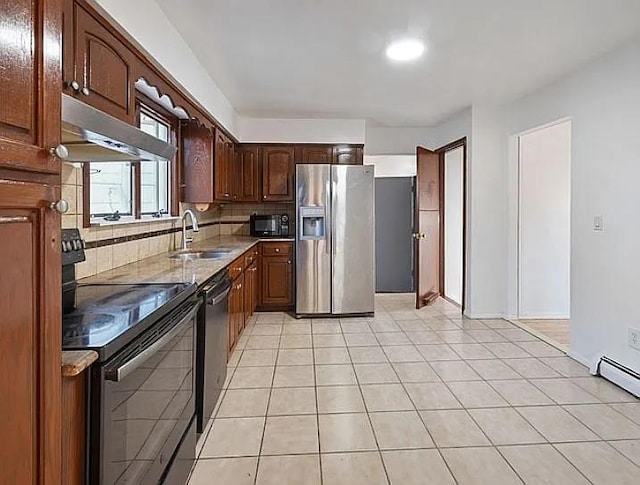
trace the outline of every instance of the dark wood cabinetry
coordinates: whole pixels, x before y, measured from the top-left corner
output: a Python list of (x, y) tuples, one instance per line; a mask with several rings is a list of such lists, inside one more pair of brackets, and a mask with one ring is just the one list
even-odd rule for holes
[(235, 152), (233, 143), (221, 130), (216, 130), (215, 138), (214, 161), (214, 172), (215, 200), (222, 201), (229, 201), (233, 200), (234, 190), (234, 164)]
[(238, 145), (236, 151), (235, 167), (234, 174), (235, 183), (234, 200), (242, 202), (260, 202), (260, 187), (259, 150), (258, 146), (248, 145)]
[(62, 449), (62, 485), (81, 485), (85, 484), (86, 448), (86, 419), (88, 398), (87, 385), (88, 370), (76, 375), (63, 377), (62, 388), (62, 406), (63, 410), (62, 417), (63, 426)]
[(330, 145), (305, 145), (296, 147), (296, 151), (300, 154), (296, 156), (296, 163), (311, 164), (331, 164), (333, 159), (333, 147)]
[(50, 208), (51, 203), (59, 200), (61, 162), (49, 152), (60, 140), (60, 108), (62, 12), (60, 0), (0, 0), (0, 14), (2, 21), (0, 103), (0, 266), (0, 313), (2, 317), (0, 336), (0, 353), (3, 363), (0, 373), (0, 414), (3, 418), (0, 452), (0, 483), (55, 485), (61, 483), (61, 305), (60, 214)]
[(229, 351), (231, 352), (235, 346), (240, 335), (244, 327), (244, 284), (245, 276), (243, 272), (233, 281), (229, 296)]
[(102, 111), (129, 123), (135, 123), (135, 91), (134, 54), (82, 6), (75, 2), (65, 9), (69, 18), (65, 18), (64, 47), (65, 51), (63, 75), (63, 92), (76, 97)]
[(333, 146), (333, 159), (332, 163), (341, 165), (345, 164), (354, 165), (363, 165), (363, 151), (362, 147), (356, 146), (350, 146), (347, 145), (343, 146)]
[(294, 146), (264, 146), (262, 149), (262, 200), (266, 202), (274, 201), (278, 202), (283, 201), (294, 201)]
[(49, 208), (49, 203), (59, 199), (60, 189), (57, 185), (0, 180), (0, 266), (2, 270), (0, 281), (0, 311), (3, 316), (0, 337), (0, 354), (5, 362), (0, 373), (0, 415), (5, 417), (2, 428), (3, 439), (0, 448), (0, 483), (59, 484), (61, 472), (61, 304), (60, 215)]
[(294, 302), (293, 280), (294, 270), (293, 242), (262, 242), (261, 247), (262, 252), (261, 259), (261, 289), (259, 307), (265, 309), (285, 309), (291, 307)]
[(37, 2), (30, 0), (1, 0), (0, 4), (3, 38), (0, 44), (0, 57), (2, 61), (0, 92), (0, 166), (25, 170), (54, 173), (60, 173), (60, 161), (50, 154), (50, 149), (58, 144), (60, 139), (60, 71), (61, 53), (60, 49), (61, 35), (61, 6), (59, 0), (44, 0)]
[(213, 144), (213, 135), (210, 129), (201, 125), (196, 120), (183, 123), (181, 130), (183, 151), (182, 157), (183, 161), (183, 168), (182, 201), (193, 203), (210, 203), (214, 201)]

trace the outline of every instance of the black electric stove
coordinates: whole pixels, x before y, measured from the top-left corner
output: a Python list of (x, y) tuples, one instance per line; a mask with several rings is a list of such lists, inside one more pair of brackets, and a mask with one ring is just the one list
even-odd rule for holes
[(195, 330), (202, 298), (196, 296), (196, 285), (192, 283), (173, 283), (83, 284), (75, 281), (75, 264), (85, 260), (84, 244), (77, 229), (63, 229), (62, 234), (62, 308), (62, 346), (64, 350), (96, 350), (100, 359), (90, 368), (88, 425), (89, 431), (89, 457), (85, 482), (94, 485), (108, 485), (120, 483), (181, 485), (185, 483), (195, 457)]
[(99, 355), (99, 361), (107, 360), (163, 317), (171, 312), (195, 293), (195, 285), (186, 283), (146, 283), (142, 284), (77, 284), (64, 290), (74, 295), (65, 295), (68, 299), (73, 298), (74, 305), (67, 304), (67, 313), (63, 314), (62, 325), (63, 329), (62, 344), (64, 350), (95, 350)]

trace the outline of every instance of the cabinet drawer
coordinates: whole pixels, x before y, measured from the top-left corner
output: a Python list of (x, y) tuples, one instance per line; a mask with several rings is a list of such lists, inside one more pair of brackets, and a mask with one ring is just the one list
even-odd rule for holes
[(244, 264), (245, 268), (249, 267), (252, 264), (256, 261), (257, 261), (258, 251), (253, 248), (252, 248), (244, 254)]
[(267, 243), (262, 243), (262, 254), (265, 256), (293, 255), (293, 243), (287, 242), (269, 242)]
[(245, 257), (246, 256), (242, 255), (231, 263), (229, 267), (229, 275), (233, 281), (242, 274), (245, 268)]

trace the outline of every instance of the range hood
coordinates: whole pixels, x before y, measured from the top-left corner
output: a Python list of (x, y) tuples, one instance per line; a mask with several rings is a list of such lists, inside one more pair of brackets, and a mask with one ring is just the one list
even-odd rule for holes
[(139, 129), (88, 105), (69, 95), (62, 94), (62, 142), (70, 154), (64, 160), (74, 162), (105, 162), (173, 160), (176, 151), (176, 147), (144, 132)]

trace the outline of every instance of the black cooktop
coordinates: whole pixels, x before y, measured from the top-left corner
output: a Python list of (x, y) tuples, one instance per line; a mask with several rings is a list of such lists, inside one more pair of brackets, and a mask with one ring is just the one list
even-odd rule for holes
[(73, 309), (63, 315), (62, 328), (62, 345), (64, 350), (97, 350), (101, 360), (108, 359), (141, 333), (162, 318), (195, 293), (196, 285), (187, 283), (157, 284), (79, 284), (65, 291), (75, 291), (75, 304)]

